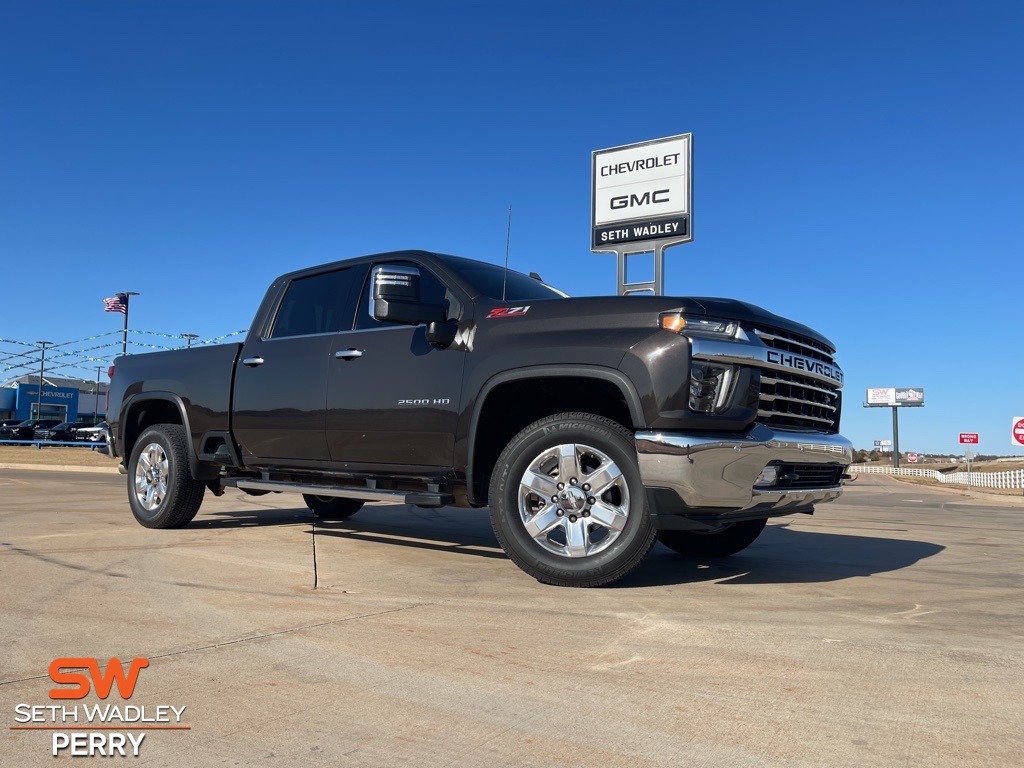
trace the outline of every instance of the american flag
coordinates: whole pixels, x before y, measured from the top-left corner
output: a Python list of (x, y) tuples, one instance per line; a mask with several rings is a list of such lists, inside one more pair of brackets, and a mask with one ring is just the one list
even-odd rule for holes
[(117, 295), (117, 296), (104, 299), (105, 307), (105, 312), (119, 312), (123, 314), (127, 314), (127, 306), (124, 299), (121, 295)]

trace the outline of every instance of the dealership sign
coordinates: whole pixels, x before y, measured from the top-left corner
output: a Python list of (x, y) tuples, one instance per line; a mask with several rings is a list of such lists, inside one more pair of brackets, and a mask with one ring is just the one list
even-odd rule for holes
[(612, 251), (625, 244), (640, 251), (654, 250), (653, 243), (672, 240), (672, 244), (692, 241), (692, 133), (596, 151), (592, 155), (592, 248), (596, 251)]
[(878, 407), (889, 406), (924, 406), (924, 395), (923, 388), (874, 388), (867, 390), (866, 399), (866, 405)]

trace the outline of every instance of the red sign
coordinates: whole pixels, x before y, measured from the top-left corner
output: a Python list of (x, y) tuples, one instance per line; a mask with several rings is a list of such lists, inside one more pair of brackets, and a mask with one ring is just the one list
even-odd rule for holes
[(979, 433), (959, 433), (959, 442), (962, 444), (979, 444)]
[(907, 453), (907, 461), (910, 463), (917, 463), (918, 459), (918, 455), (915, 453)]
[(1024, 417), (1014, 417), (1011, 437), (1012, 439), (1012, 443), (1016, 446), (1024, 445)]

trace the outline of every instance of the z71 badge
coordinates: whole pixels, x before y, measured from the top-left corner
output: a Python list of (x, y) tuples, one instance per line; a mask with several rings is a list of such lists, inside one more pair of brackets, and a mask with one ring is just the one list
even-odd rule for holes
[(488, 314), (487, 319), (520, 316), (525, 315), (531, 307), (529, 306), (521, 306), (519, 307), (510, 307), (494, 309)]

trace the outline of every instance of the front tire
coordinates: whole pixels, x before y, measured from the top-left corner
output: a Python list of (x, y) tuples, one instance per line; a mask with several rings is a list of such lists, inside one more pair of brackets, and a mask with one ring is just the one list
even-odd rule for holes
[(585, 413), (562, 413), (536, 421), (513, 438), (496, 462), (490, 486), (490, 517), (495, 534), (504, 551), (521, 569), (543, 583), (560, 586), (593, 587), (609, 584), (627, 575), (643, 560), (655, 541), (656, 531), (647, 508), (645, 491), (640, 478), (632, 432), (607, 418)]
[(190, 471), (187, 434), (182, 426), (175, 424), (159, 424), (144, 431), (135, 444), (128, 465), (128, 496), (133, 516), (143, 527), (161, 529), (183, 527), (192, 521), (200, 508), (205, 491), (205, 484), (193, 478)]
[(308, 508), (318, 517), (331, 520), (345, 519), (353, 515), (364, 506), (363, 500), (307, 494), (303, 494), (303, 498)]
[(746, 548), (756, 540), (765, 527), (767, 519), (726, 523), (711, 531), (673, 530), (662, 530), (658, 535), (659, 540), (668, 547), (679, 554), (690, 557), (725, 557), (736, 553)]

